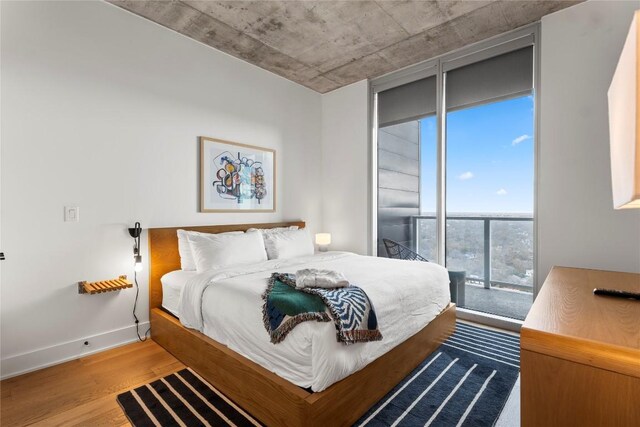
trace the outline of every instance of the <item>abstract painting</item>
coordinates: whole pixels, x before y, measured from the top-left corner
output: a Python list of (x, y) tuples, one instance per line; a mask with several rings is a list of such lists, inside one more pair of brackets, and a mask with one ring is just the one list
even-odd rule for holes
[(201, 197), (200, 212), (228, 212), (275, 211), (275, 180), (276, 176), (275, 161), (275, 150), (249, 145), (205, 137), (200, 137), (201, 175), (200, 192)]

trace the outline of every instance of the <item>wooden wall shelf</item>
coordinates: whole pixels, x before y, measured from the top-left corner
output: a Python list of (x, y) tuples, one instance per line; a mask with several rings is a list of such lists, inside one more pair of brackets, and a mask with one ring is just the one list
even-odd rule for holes
[(81, 294), (94, 294), (107, 292), (120, 290), (133, 287), (133, 284), (127, 280), (127, 275), (122, 275), (118, 277), (120, 278), (110, 280), (93, 282), (88, 282), (84, 281), (78, 282), (78, 292)]

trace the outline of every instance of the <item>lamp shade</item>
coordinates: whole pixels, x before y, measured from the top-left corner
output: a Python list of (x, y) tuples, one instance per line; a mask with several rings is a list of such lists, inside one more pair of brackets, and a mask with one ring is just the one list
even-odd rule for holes
[(640, 11), (636, 11), (608, 92), (609, 109), (610, 145), (612, 179), (613, 201), (615, 209), (630, 208), (640, 208), (640, 21)]
[(331, 243), (331, 234), (329, 233), (319, 233), (315, 235), (315, 241), (317, 245), (323, 246), (330, 245)]

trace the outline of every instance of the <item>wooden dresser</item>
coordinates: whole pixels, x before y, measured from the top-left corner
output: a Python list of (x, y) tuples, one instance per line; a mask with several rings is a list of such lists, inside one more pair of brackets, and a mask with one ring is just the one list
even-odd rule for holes
[(636, 301), (592, 295), (593, 288), (599, 287), (640, 292), (640, 274), (558, 267), (554, 267), (547, 278), (521, 329), (521, 427), (581, 426), (640, 426), (640, 301)]

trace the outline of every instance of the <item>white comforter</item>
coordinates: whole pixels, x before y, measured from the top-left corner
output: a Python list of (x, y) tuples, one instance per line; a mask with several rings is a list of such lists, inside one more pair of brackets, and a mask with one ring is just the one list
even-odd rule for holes
[[(185, 326), (196, 329), (298, 386), (309, 388), (317, 392), (357, 371), (419, 331), (439, 314), (450, 302), (447, 270), (434, 263), (396, 260), (363, 256), (342, 252), (328, 252), (311, 256), (284, 260), (272, 260), (249, 266), (237, 266), (199, 274), (188, 281), (182, 291), (179, 310), (180, 320)], [(359, 286), (367, 293), (375, 309), (383, 337), (382, 341), (349, 345), (337, 343), (334, 322), (321, 323), (309, 321), (298, 325), (280, 344), (272, 344), (263, 325), (261, 296), (266, 288), (268, 279), (273, 272), (293, 273), (302, 268), (328, 269), (342, 272), (352, 284)]]

